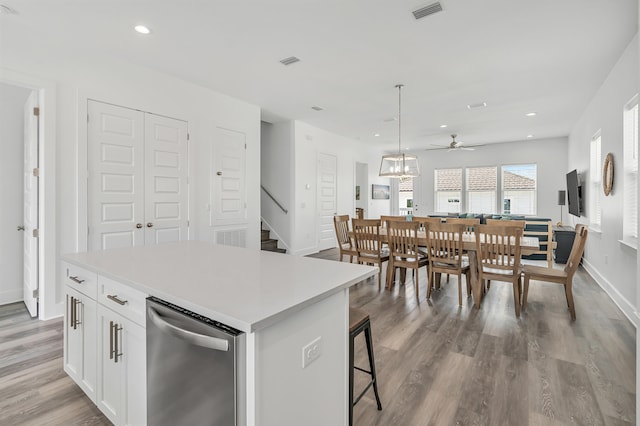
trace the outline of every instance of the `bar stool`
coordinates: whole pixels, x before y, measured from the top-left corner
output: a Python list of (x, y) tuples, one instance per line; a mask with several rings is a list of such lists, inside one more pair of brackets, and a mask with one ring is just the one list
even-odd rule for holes
[[(374, 357), (372, 345), (370, 319), (368, 313), (358, 308), (349, 307), (349, 333), (350, 337), (349, 350), (349, 367), (350, 371), (349, 384), (349, 425), (353, 425), (353, 408), (357, 402), (361, 399), (371, 386), (373, 386), (377, 404), (378, 410), (382, 410), (382, 408), (378, 392)], [(365, 370), (354, 365), (354, 347), (355, 337), (364, 332), (366, 342), (369, 361), (370, 371)], [(354, 369), (358, 370), (371, 375), (371, 380), (362, 392), (361, 392), (354, 401)]]

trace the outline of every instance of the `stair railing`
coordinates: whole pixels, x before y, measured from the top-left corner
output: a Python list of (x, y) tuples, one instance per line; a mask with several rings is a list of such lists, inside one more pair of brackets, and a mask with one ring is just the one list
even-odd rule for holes
[(275, 197), (261, 184), (261, 188), (270, 199), (286, 214), (288, 214), (288, 210), (283, 207), (281, 203), (277, 201)]

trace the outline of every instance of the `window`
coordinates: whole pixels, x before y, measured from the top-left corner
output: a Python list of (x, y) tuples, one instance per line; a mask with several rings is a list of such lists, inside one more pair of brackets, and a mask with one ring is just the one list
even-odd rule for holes
[(435, 212), (444, 213), (457, 213), (461, 212), (462, 180), (462, 168), (455, 169), (437, 169), (434, 171), (435, 205)]
[(414, 182), (412, 177), (400, 179), (399, 184), (399, 214), (403, 216), (413, 214), (413, 204)]
[(589, 211), (590, 227), (599, 231), (601, 224), (602, 209), (601, 202), (602, 193), (601, 184), (601, 174), (602, 170), (601, 151), (601, 134), (599, 130), (593, 137), (591, 141), (590, 148), (589, 194), (587, 194), (589, 201)]
[(503, 209), (502, 213), (507, 214), (532, 215), (536, 215), (536, 208), (537, 168), (535, 164), (529, 164), (525, 165), (508, 165), (502, 166), (502, 191)]
[(637, 248), (638, 228), (638, 198), (637, 194), (638, 162), (638, 94), (625, 107), (623, 119), (624, 169), (623, 183), (624, 191), (623, 230), (623, 240)]
[(466, 168), (467, 211), (471, 213), (496, 213), (497, 175), (497, 167), (484, 167)]

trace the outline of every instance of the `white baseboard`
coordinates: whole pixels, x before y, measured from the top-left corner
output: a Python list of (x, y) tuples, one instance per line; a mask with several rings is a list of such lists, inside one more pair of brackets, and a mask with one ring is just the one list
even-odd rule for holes
[(23, 288), (15, 289), (0, 291), (0, 305), (23, 301)]
[(299, 250), (298, 250), (294, 253), (293, 254), (297, 256), (304, 256), (312, 254), (318, 253), (319, 251), (317, 247), (311, 247)]
[(639, 319), (640, 319), (636, 310), (635, 306), (626, 299), (592, 264), (590, 264), (587, 260), (583, 258), (583, 266), (586, 271), (607, 294), (620, 309), (634, 326), (637, 328)]

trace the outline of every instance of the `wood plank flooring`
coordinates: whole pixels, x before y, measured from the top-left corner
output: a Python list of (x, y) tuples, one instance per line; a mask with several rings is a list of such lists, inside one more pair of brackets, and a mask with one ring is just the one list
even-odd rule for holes
[(63, 370), (63, 327), (61, 318), (48, 321), (41, 321), (30, 318), (22, 302), (8, 305), (0, 306), (0, 425), (107, 425), (111, 424), (91, 401)]
[[(574, 294), (578, 320), (571, 322), (562, 286), (532, 281), (527, 308), (519, 320), (515, 317), (511, 287), (508, 283), (493, 282), (479, 310), (473, 308), (472, 299), (463, 299), (463, 306), (458, 306), (456, 277), (452, 277), (426, 302), (426, 272), (420, 271), (420, 302), (416, 301), (410, 273), (406, 285), (396, 285), (393, 290), (378, 291), (376, 277), (351, 288), (351, 304), (370, 312), (376, 367), (383, 410), (377, 411), (373, 395), (370, 391), (354, 408), (354, 424), (359, 425), (559, 425), (579, 424), (598, 425), (635, 425), (635, 328), (596, 283), (580, 268), (575, 278)], [(356, 365), (367, 365), (364, 338), (356, 342)], [(331, 249), (312, 256), (332, 260), (338, 260), (337, 250)], [(356, 372), (356, 391), (366, 383), (367, 375)]]
[[(473, 308), (471, 299), (464, 299), (462, 308), (458, 306), (456, 276), (426, 302), (426, 273), (420, 273), (420, 302), (416, 302), (410, 273), (404, 286), (396, 285), (393, 290), (378, 291), (376, 277), (351, 288), (351, 303), (370, 312), (376, 364), (383, 410), (378, 412), (371, 391), (354, 408), (355, 425), (552, 425), (579, 424), (602, 425), (635, 425), (635, 329), (608, 297), (584, 271), (580, 270), (573, 285), (578, 321), (571, 322), (561, 286), (532, 282), (527, 310), (518, 321), (515, 317), (511, 289), (506, 283), (493, 282), (480, 310)], [(108, 421), (62, 370), (62, 320), (39, 321), (29, 318), (22, 304), (0, 306), (0, 425), (109, 425)], [(364, 339), (358, 339), (356, 365), (367, 365)], [(337, 250), (320, 252), (313, 257), (337, 260)], [(356, 371), (356, 390), (366, 382), (365, 375)]]

